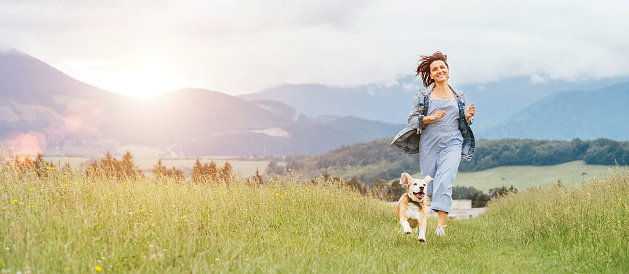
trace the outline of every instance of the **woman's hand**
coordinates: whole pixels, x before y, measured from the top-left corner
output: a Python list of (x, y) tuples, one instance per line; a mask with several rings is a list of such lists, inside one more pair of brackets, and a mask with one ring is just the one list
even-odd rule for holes
[(470, 118), (474, 116), (475, 114), (475, 108), (474, 104), (471, 104), (469, 108), (467, 110), (465, 116), (466, 119), (469, 123)]
[(446, 112), (443, 110), (438, 110), (437, 112), (431, 115), (425, 116), (423, 120), (423, 124), (427, 124), (436, 120), (440, 119), (445, 116)]

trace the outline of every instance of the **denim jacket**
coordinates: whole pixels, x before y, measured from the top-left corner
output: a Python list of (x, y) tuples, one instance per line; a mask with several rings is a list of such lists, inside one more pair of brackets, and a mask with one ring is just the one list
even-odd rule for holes
[[(395, 136), (391, 144), (392, 147), (403, 152), (411, 154), (419, 153), (419, 140), (422, 132), (427, 126), (423, 124), (423, 120), (426, 115), (429, 105), (429, 96), (435, 85), (434, 83), (417, 92), (413, 100), (407, 126)], [(471, 118), (469, 124), (465, 118), (465, 112), (467, 108), (467, 100), (463, 91), (451, 88), (456, 98), (459, 110), (459, 129), (462, 133), (463, 141), (462, 154), (461, 158), (470, 161), (473, 155), (475, 147), (475, 139), (470, 126), (473, 122), (473, 117)]]

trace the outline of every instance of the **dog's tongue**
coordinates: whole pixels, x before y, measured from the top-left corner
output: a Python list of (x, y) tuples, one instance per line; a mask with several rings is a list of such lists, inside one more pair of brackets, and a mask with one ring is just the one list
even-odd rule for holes
[(424, 197), (424, 194), (422, 193), (414, 193), (415, 196), (420, 199)]

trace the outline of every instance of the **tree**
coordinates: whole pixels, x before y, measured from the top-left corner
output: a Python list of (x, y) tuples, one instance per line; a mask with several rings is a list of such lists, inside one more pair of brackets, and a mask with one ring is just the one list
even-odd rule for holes
[(365, 185), (360, 183), (359, 182), (357, 178), (358, 177), (354, 177), (345, 183), (345, 184), (354, 190), (362, 194), (366, 194), (367, 193), (367, 189)]
[(501, 197), (509, 194), (512, 193), (514, 194), (518, 192), (517, 188), (514, 188), (512, 184), (510, 188), (507, 188), (504, 186), (497, 188), (493, 188), (489, 190), (489, 195), (491, 199), (498, 197)]
[(260, 174), (258, 169), (257, 168), (255, 173), (250, 180), (250, 182), (258, 184), (264, 184), (264, 182), (263, 178)]
[(490, 196), (477, 189), (473, 187), (459, 186), (454, 186), (452, 189), (452, 199), (467, 199), (472, 200), (472, 207), (476, 208), (485, 207), (487, 203), (490, 199)]
[(233, 169), (231, 165), (227, 160), (220, 172), (221, 173), (221, 177), (226, 180), (232, 177), (233, 175)]
[(124, 155), (123, 154), (122, 161), (120, 161), (118, 167), (119, 165), (118, 172), (123, 176), (128, 178), (141, 174), (141, 171), (138, 166), (134, 163), (133, 158), (133, 156), (129, 150), (128, 149)]
[(221, 171), (219, 169), (216, 163), (212, 160), (211, 160), (209, 164), (205, 165), (204, 164), (205, 170), (205, 175), (215, 179), (219, 177)]
[(284, 168), (279, 165), (278, 164), (277, 160), (274, 159), (270, 160), (264, 172), (270, 175), (282, 175), (284, 171)]
[(191, 179), (194, 181), (198, 181), (202, 179), (204, 174), (203, 170), (203, 166), (201, 163), (199, 158), (197, 158), (192, 168), (191, 175)]
[(329, 180), (331, 176), (330, 175), (326, 169), (322, 175), (324, 183), (325, 182)]
[(163, 160), (159, 159), (156, 165), (153, 167), (152, 172), (155, 176), (165, 176), (167, 171), (166, 167), (162, 164), (162, 161)]
[(141, 171), (133, 161), (133, 155), (128, 151), (123, 155), (123, 159), (124, 160), (120, 161), (112, 157), (109, 151), (107, 151), (105, 158), (101, 159), (100, 162), (96, 160), (90, 164), (86, 170), (86, 176), (101, 176), (114, 177), (120, 180), (126, 179), (141, 175)]

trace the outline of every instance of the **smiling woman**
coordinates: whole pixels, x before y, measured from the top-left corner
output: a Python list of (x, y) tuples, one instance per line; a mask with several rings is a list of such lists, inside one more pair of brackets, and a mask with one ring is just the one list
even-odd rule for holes
[(396, 148), (408, 153), (420, 153), (420, 171), (422, 177), (429, 176), (435, 179), (427, 185), (427, 194), (431, 199), (431, 209), (438, 212), (438, 222), (435, 234), (445, 236), (445, 223), (452, 204), (452, 190), (461, 158), (470, 161), (474, 151), (475, 140), (470, 127), (475, 113), (475, 109), (473, 104), (468, 107), (466, 96), (462, 91), (452, 88), (448, 83), (450, 73), (446, 55), (436, 51), (433, 55), (421, 56), (417, 69), (417, 75), (421, 76), (425, 88), (417, 92), (413, 100), (411, 113), (408, 119), (408, 126), (397, 135), (391, 145)]

